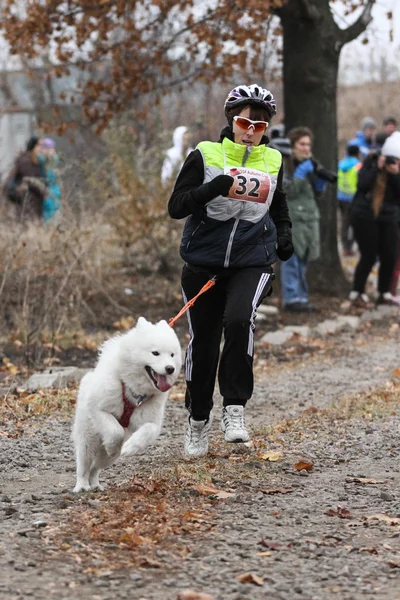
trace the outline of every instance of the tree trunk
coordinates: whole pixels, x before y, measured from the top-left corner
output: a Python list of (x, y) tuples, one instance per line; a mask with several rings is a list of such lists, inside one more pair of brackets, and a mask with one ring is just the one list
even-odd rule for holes
[[(338, 151), (337, 142), (337, 109), (336, 96), (338, 68), (341, 45), (337, 35), (337, 27), (330, 12), (328, 1), (289, 0), (279, 12), (283, 28), (284, 113), (286, 132), (295, 126), (308, 126), (314, 133), (313, 154), (326, 168), (337, 170)], [(321, 218), (321, 258), (310, 266), (310, 283), (313, 290), (329, 294), (349, 291), (349, 284), (344, 275), (338, 253), (337, 236), (337, 208), (336, 189), (333, 184), (329, 184), (319, 203)]]

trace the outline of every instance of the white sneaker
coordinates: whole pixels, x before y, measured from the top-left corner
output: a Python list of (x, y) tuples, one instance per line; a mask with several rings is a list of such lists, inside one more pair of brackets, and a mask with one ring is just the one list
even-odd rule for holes
[(196, 421), (189, 416), (189, 422), (185, 437), (184, 446), (184, 452), (187, 456), (194, 457), (201, 457), (206, 455), (208, 451), (208, 439), (212, 421), (212, 412), (207, 420)]
[(230, 442), (249, 442), (250, 437), (245, 425), (244, 418), (244, 407), (239, 405), (230, 405), (224, 408), (223, 407), (221, 422), (221, 429), (225, 434), (225, 441)]

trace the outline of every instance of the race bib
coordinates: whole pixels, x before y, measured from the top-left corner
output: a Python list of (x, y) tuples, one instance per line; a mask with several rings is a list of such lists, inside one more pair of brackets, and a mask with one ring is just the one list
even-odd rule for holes
[(227, 175), (234, 177), (234, 182), (227, 197), (239, 200), (260, 203), (266, 203), (268, 198), (271, 187), (271, 181), (269, 176), (267, 173), (254, 169), (243, 167), (226, 167), (224, 171)]

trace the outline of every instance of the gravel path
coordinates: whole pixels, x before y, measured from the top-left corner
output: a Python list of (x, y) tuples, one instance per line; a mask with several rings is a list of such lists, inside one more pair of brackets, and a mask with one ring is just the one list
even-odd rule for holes
[[(169, 401), (163, 435), (147, 456), (139, 457), (135, 463), (121, 461), (105, 475), (111, 494), (94, 493), (73, 497), (74, 467), (69, 437), (70, 417), (32, 418), (19, 438), (6, 437), (7, 425), (3, 424), (0, 439), (0, 525), (0, 597), (8, 600), (32, 598), (92, 599), (175, 600), (185, 588), (210, 594), (213, 600), (365, 599), (399, 600), (400, 596), (400, 508), (399, 434), (400, 414), (397, 404), (380, 393), (379, 400), (366, 402), (364, 395), (377, 388), (392, 390), (393, 371), (400, 367), (399, 332), (389, 324), (354, 333), (343, 333), (335, 338), (330, 351), (268, 368), (269, 351), (259, 349), (259, 361), (267, 366), (257, 371), (255, 392), (246, 414), (255, 434), (253, 447), (223, 444), (215, 418), (210, 457), (199, 462), (182, 461), (181, 450), (185, 412), (179, 393)], [(181, 484), (176, 490), (176, 508), (185, 496), (189, 512), (196, 509), (201, 513), (195, 526), (177, 529), (170, 541), (167, 534), (146, 564), (135, 561), (130, 568), (116, 569), (114, 563), (122, 551), (117, 543), (91, 545), (83, 529), (81, 537), (74, 532), (73, 517), (80, 513), (95, 518), (126, 489), (132, 489), (132, 513), (143, 509), (138, 503), (140, 485), (169, 472), (172, 489), (179, 479), (171, 474), (180, 472)], [(228, 493), (224, 499), (191, 484), (202, 482)], [(301, 459), (314, 466), (311, 471), (293, 469)], [(357, 394), (360, 400), (346, 403), (343, 397)], [(262, 456), (269, 451), (276, 452), (273, 462)], [(237, 581), (241, 574), (249, 579), (248, 584)], [(133, 475), (139, 487), (131, 488)], [(103, 562), (106, 548), (109, 564)], [(76, 546), (81, 554), (69, 551)], [(193, 523), (196, 517), (185, 515)], [(216, 417), (220, 406), (217, 398)]]

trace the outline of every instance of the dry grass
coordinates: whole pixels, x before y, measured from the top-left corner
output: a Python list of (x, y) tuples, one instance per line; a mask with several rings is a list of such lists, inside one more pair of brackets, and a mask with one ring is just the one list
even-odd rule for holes
[(0, 400), (0, 435), (11, 438), (17, 438), (24, 434), (27, 424), (33, 423), (35, 419), (53, 417), (56, 415), (64, 417), (69, 417), (72, 415), (76, 401), (76, 389), (72, 388), (56, 390), (55, 389), (47, 390), (40, 390), (34, 393), (20, 389), (14, 392), (6, 393)]
[(54, 342), (63, 332), (102, 326), (105, 322), (112, 323), (119, 318), (132, 314), (128, 297), (124, 296), (124, 288), (140, 287), (140, 278), (157, 276), (159, 292), (164, 287), (162, 279), (174, 277), (178, 270), (179, 258), (178, 248), (182, 225), (168, 218), (166, 204), (171, 189), (162, 189), (159, 179), (159, 157), (135, 142), (125, 130), (117, 127), (108, 134), (109, 151), (107, 157), (99, 163), (93, 160), (86, 163), (85, 198), (79, 204), (79, 211), (70, 196), (74, 186), (65, 186), (62, 216), (57, 222), (45, 224), (22, 224), (5, 215), (0, 228), (0, 251), (2, 258), (0, 277), (0, 310), (4, 318), (0, 327), (0, 335), (7, 336), (12, 332), (13, 338), (22, 341), (21, 353), (25, 355), (27, 364), (38, 363), (43, 352), (43, 341)]

